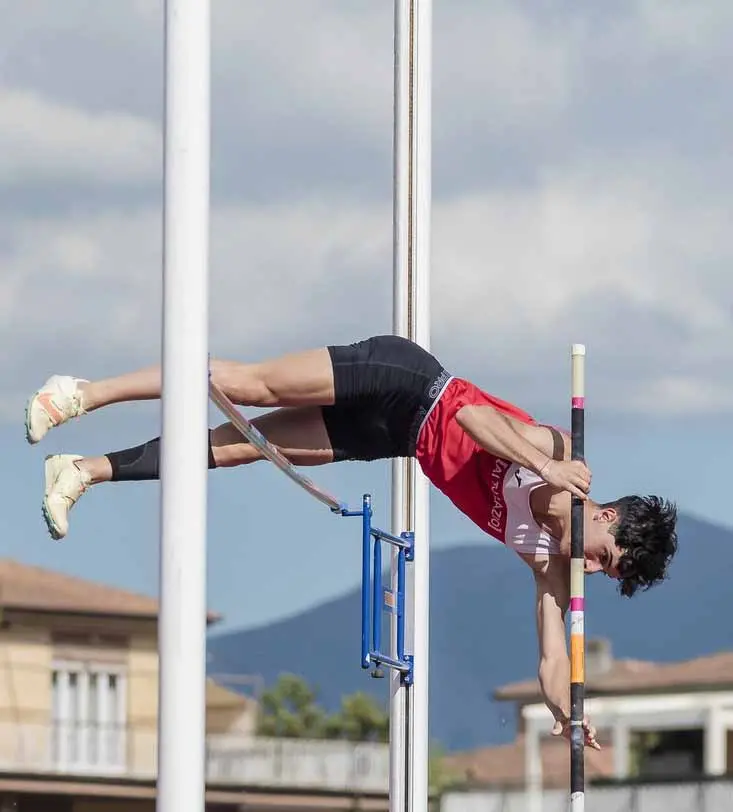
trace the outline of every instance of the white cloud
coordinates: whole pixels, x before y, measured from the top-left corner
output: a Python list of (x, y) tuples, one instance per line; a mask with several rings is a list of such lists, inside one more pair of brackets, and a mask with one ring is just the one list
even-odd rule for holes
[[(473, 304), (483, 303), (493, 322), (508, 331), (543, 333), (565, 314), (568, 302), (596, 295), (602, 309), (604, 292), (612, 292), (634, 305), (654, 308), (682, 318), (692, 326), (724, 327), (727, 321), (723, 303), (699, 283), (703, 278), (712, 285), (724, 278), (724, 256), (730, 256), (725, 239), (726, 209), (715, 206), (700, 207), (699, 201), (669, 201), (660, 190), (648, 187), (643, 176), (624, 175), (622, 168), (550, 174), (534, 190), (475, 194), (439, 208), (437, 218), (439, 230), (437, 264), (443, 269), (441, 298), (455, 314), (464, 310), (466, 293)], [(467, 316), (478, 324), (486, 318), (475, 311)], [(713, 245), (718, 256), (708, 258)]]
[(733, 410), (733, 389), (727, 381), (714, 380), (707, 376), (697, 378), (693, 373), (686, 376), (673, 376), (662, 373), (660, 377), (642, 382), (636, 391), (630, 393), (628, 405), (631, 409), (643, 413), (670, 416), (711, 413), (726, 414)]
[(213, 62), (215, 86), (223, 88), (241, 116), (262, 118), (255, 126), (274, 126), (293, 119), (314, 120), (339, 132), (345, 129), (368, 136), (385, 128), (389, 138), (393, 74), (392, 3), (346, 3), (333, 0), (311, 0), (307, 3), (271, 2), (225, 0), (215, 5), (213, 15)]
[[(18, 409), (20, 393), (53, 372), (93, 376), (110, 375), (124, 365), (140, 365), (155, 362), (159, 352), (161, 272), (161, 212), (155, 205), (80, 215), (70, 214), (51, 219), (22, 218), (0, 229), (0, 243), (10, 247), (0, 253), (0, 315), (0, 344), (21, 348), (20, 353), (6, 353), (0, 361), (1, 398), (6, 401), (5, 411)], [(211, 235), (210, 310), (212, 353), (242, 358), (256, 356), (269, 346), (296, 349), (301, 341), (323, 343), (339, 335), (351, 338), (352, 330), (366, 332), (380, 317), (370, 317), (369, 302), (386, 302), (390, 284), (390, 210), (383, 206), (343, 204), (307, 199), (293, 204), (224, 207), (213, 210)]]
[[(538, 364), (550, 364), (572, 339), (586, 341), (597, 368), (608, 371), (598, 386), (606, 409), (645, 411), (661, 398), (672, 411), (717, 411), (729, 402), (733, 387), (716, 380), (720, 364), (733, 361), (733, 322), (725, 290), (732, 253), (727, 239), (727, 208), (694, 200), (672, 200), (637, 175), (612, 167), (549, 176), (535, 189), (469, 195), (435, 204), (433, 303), (436, 336), (469, 356), (486, 355), (485, 365), (497, 376), (524, 375), (529, 380)], [(306, 343), (347, 339), (388, 328), (391, 222), (389, 204), (310, 198), (291, 203), (216, 207), (212, 221), (211, 320), (212, 351), (223, 356), (256, 357), (259, 352), (291, 349)], [(154, 206), (97, 215), (18, 223), (5, 236), (14, 248), (2, 261), (7, 271), (0, 281), (0, 304), (6, 316), (1, 339), (23, 344), (32, 355), (44, 352), (59, 363), (87, 365), (104, 373), (104, 364), (146, 363), (158, 353), (160, 290), (160, 213)]]
[(461, 3), (435, 7), (436, 30), (434, 36), (435, 59), (434, 76), (438, 109), (446, 111), (446, 116), (435, 121), (437, 133), (446, 138), (459, 127), (506, 137), (507, 131), (517, 132), (520, 128), (546, 129), (569, 104), (574, 81), (572, 37), (575, 27), (563, 19), (555, 23), (532, 16), (514, 3), (502, 0), (486, 4)]
[(728, 2), (689, 3), (684, 0), (665, 0), (664, 4), (651, 0), (634, 0), (635, 13), (632, 21), (642, 23), (641, 29), (636, 25), (636, 43), (645, 42), (649, 52), (667, 56), (709, 59), (711, 50), (721, 48), (728, 52), (730, 27), (733, 23), (733, 9)]
[(8, 186), (60, 183), (126, 186), (152, 183), (160, 175), (161, 143), (159, 129), (143, 119), (118, 111), (94, 113), (59, 103), (32, 92), (0, 88), (0, 184)]
[[(730, 263), (727, 147), (708, 143), (711, 128), (678, 110), (714, 110), (720, 127), (733, 121), (725, 84), (723, 41), (733, 19), (727, 6), (637, 1), (621, 10), (593, 5), (552, 19), (503, 0), (486, 3), (458, 2), (436, 8), (435, 55), (436, 134), (433, 307), (436, 339), (458, 357), (479, 359), (496, 376), (543, 379), (545, 366), (572, 340), (585, 340), (602, 379), (604, 408), (645, 412), (664, 408), (692, 413), (727, 409), (731, 393), (717, 373), (731, 361)], [(311, 0), (307, 3), (220, 0), (214, 6), (214, 168), (232, 183), (215, 207), (212, 223), (212, 350), (241, 357), (389, 329), (392, 70), (392, 4)], [(160, 160), (161, 6), (155, 2), (119, 0), (110, 19), (73, 2), (47, 24), (65, 35), (49, 38), (43, 18), (28, 11), (26, 31), (15, 16), (0, 41), (12, 39), (15, 83), (0, 89), (0, 184), (41, 201), (72, 185), (102, 189), (91, 204), (84, 193), (34, 215), (31, 208), (8, 215), (0, 225), (0, 339), (21, 349), (0, 361), (6, 403), (45, 373), (77, 364), (93, 375), (149, 360), (158, 352), (160, 275)], [(670, 54), (693, 83), (663, 88)], [(656, 110), (673, 115), (675, 126), (645, 137)], [(629, 99), (639, 106), (640, 117), (630, 116)], [(143, 192), (129, 201), (131, 186)]]
[[(488, 363), (493, 370), (509, 364), (528, 375), (539, 365), (547, 364), (572, 341), (586, 341), (601, 372), (605, 366), (609, 375), (599, 383), (605, 408), (645, 410), (662, 394), (671, 403), (665, 411), (719, 411), (733, 392), (733, 385), (716, 381), (721, 364), (733, 361), (733, 315), (726, 291), (733, 254), (727, 235), (731, 209), (722, 201), (669, 196), (668, 189), (655, 187), (636, 167), (598, 167), (546, 176), (533, 193), (520, 192), (473, 195), (436, 210), (435, 290), (439, 305), (436, 321), (492, 343)], [(677, 406), (669, 400), (678, 392)]]

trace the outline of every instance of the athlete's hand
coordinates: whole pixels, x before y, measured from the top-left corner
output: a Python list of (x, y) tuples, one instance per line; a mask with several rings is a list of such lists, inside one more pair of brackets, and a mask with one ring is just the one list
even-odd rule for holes
[(586, 499), (591, 485), (592, 476), (591, 472), (584, 462), (576, 460), (556, 460), (550, 459), (539, 472), (544, 481), (553, 486), (566, 491), (584, 500)]
[[(585, 746), (590, 747), (597, 750), (601, 750), (601, 747), (597, 740), (597, 732), (586, 716), (583, 723)], [(552, 731), (552, 735), (557, 736), (561, 736), (570, 741), (570, 735), (571, 725), (569, 720), (561, 721), (556, 721)]]

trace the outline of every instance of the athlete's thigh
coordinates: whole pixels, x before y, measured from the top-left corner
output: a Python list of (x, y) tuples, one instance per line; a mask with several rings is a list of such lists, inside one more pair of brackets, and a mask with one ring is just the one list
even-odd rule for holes
[(319, 465), (333, 462), (333, 452), (323, 419), (320, 406), (282, 407), (255, 418), (252, 422), (268, 441), (280, 449), (290, 461), (297, 465)]
[(335, 400), (333, 367), (329, 351), (326, 347), (289, 354), (256, 364), (258, 377), (271, 394), (273, 402), (283, 406), (318, 405), (331, 405)]

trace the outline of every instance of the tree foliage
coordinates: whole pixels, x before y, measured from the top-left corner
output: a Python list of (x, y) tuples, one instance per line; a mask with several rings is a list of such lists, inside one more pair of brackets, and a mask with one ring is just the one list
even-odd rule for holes
[[(273, 686), (267, 689), (261, 696), (258, 734), (262, 736), (284, 738), (339, 740), (353, 742), (376, 742), (385, 743), (389, 741), (389, 715), (371, 695), (359, 692), (343, 697), (338, 711), (328, 714), (318, 703), (317, 691), (301, 677), (293, 674), (282, 674)], [(432, 791), (439, 793), (451, 784), (453, 778), (446, 769), (442, 752), (439, 747), (431, 747), (429, 767), (429, 780)]]
[(327, 738), (345, 740), (355, 742), (387, 742), (389, 738), (389, 716), (377, 703), (372, 697), (362, 692), (343, 697), (339, 711), (328, 718), (327, 723)]
[(258, 730), (259, 735), (280, 738), (324, 738), (326, 715), (322, 708), (317, 705), (315, 692), (301, 677), (291, 674), (281, 674), (275, 685), (265, 691), (260, 698), (260, 710)]
[(343, 697), (339, 710), (329, 715), (318, 703), (317, 691), (301, 677), (293, 674), (282, 674), (273, 686), (268, 689), (261, 695), (258, 734), (264, 736), (282, 738), (332, 739), (359, 742), (366, 741), (387, 742), (389, 734), (389, 716), (371, 696), (361, 692)]

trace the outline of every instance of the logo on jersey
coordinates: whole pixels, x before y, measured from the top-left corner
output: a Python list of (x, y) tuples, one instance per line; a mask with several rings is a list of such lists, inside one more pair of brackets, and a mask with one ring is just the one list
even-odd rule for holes
[(506, 526), (506, 504), (504, 498), (503, 489), (504, 477), (511, 464), (506, 460), (499, 458), (494, 458), (494, 463), (490, 475), (490, 491), (493, 498), (491, 506), (488, 526), (502, 537)]

